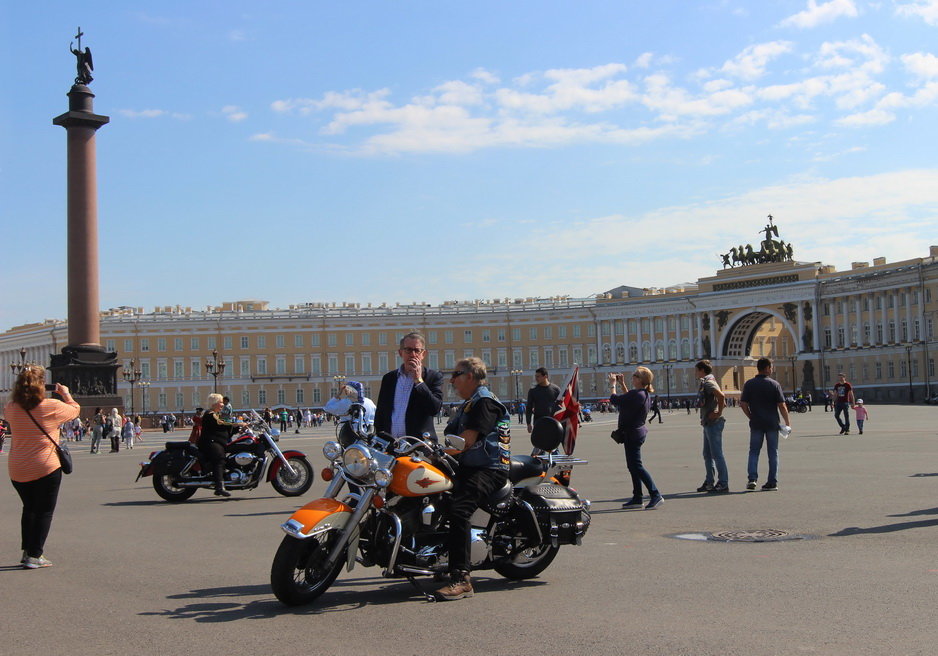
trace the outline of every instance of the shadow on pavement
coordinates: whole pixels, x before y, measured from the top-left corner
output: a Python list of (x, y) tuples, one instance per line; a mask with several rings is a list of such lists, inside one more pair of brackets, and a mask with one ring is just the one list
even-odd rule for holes
[[(200, 601), (172, 609), (140, 612), (140, 616), (160, 616), (172, 619), (187, 619), (205, 623), (226, 622), (247, 619), (269, 619), (285, 614), (297, 614), (316, 615), (329, 612), (349, 611), (372, 605), (383, 605), (417, 601), (428, 603), (409, 582), (396, 580), (391, 581), (378, 577), (364, 579), (339, 580), (316, 601), (308, 606), (298, 607), (286, 607), (272, 596), (269, 584), (199, 589), (178, 595), (172, 595), (167, 599), (206, 599), (262, 595), (266, 598), (243, 603)], [(512, 581), (499, 578), (473, 579), (473, 585), (477, 593), (523, 587), (546, 585), (542, 580)], [(421, 587), (428, 592), (434, 590), (439, 584), (426, 579)], [(367, 587), (379, 582), (385, 582), (379, 587)]]
[(938, 476), (938, 472), (934, 473), (919, 473), (911, 475), (909, 476), (912, 477), (929, 477)]
[[(829, 534), (832, 537), (842, 537), (866, 534), (875, 534), (890, 533), (909, 529), (938, 527), (938, 519), (907, 522), (903, 522), (865, 528), (855, 527), (847, 527), (838, 532)], [(911, 513), (914, 514), (925, 514), (923, 513)]]

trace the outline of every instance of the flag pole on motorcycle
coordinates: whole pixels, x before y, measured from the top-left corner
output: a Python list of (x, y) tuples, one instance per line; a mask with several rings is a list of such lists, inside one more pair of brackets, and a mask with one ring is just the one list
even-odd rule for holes
[(573, 369), (562, 389), (557, 401), (558, 407), (553, 416), (560, 422), (564, 429), (564, 436), (563, 447), (566, 455), (572, 455), (574, 450), (580, 421), (580, 411), (578, 381), (578, 365), (574, 364)]

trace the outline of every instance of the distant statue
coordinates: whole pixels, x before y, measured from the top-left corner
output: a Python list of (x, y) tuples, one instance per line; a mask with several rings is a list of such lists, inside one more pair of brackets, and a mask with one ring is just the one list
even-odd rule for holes
[(771, 214), (767, 216), (769, 222), (760, 232), (765, 232), (765, 241), (771, 240), (773, 233), (775, 237), (778, 237), (778, 228), (773, 223), (773, 218)]
[(724, 253), (726, 254), (721, 254), (722, 261), (724, 269), (732, 266), (729, 253)]
[(88, 85), (93, 79), (91, 73), (94, 69), (92, 56), (90, 48), (86, 47), (82, 52), (81, 45), (81, 37), (83, 34), (79, 27), (77, 36), (78, 42), (78, 48), (73, 48), (70, 42), (70, 50), (76, 57), (77, 76), (75, 80), (75, 85)]

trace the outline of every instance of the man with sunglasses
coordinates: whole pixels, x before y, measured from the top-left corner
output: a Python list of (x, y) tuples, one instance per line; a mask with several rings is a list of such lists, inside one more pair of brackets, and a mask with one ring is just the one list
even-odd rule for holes
[(420, 333), (410, 332), (401, 339), (398, 352), (402, 360), (400, 367), (386, 374), (382, 379), (378, 397), (375, 418), (375, 432), (387, 433), (396, 438), (405, 435), (420, 437), (425, 433), (436, 436), (433, 419), (440, 411), (442, 404), (442, 373), (422, 366), (426, 355), (425, 340)]
[(459, 361), (450, 377), (453, 388), (464, 403), (446, 426), (445, 433), (461, 436), (465, 441), (464, 447), (456, 456), (459, 462), (449, 507), (449, 530), (448, 545), (450, 582), (435, 592), (437, 600), (444, 601), (461, 599), (472, 596), (473, 592), (470, 576), (470, 546), (471, 518), (476, 509), (495, 492), (507, 484), (510, 461), (510, 430), (511, 418), (507, 409), (487, 387), (487, 370), (483, 361), (474, 356)]

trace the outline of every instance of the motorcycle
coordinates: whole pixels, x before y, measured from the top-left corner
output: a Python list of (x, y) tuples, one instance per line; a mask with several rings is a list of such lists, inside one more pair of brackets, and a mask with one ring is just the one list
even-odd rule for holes
[[(416, 582), (415, 576), (440, 576), (448, 571), (447, 537), (448, 533), (447, 506), (458, 462), (445, 449), (463, 449), (462, 439), (448, 434), (443, 443), (425, 433), (422, 438), (406, 436), (396, 439), (354, 430), (352, 421), (336, 441), (326, 442), (322, 452), (330, 464), (321, 474), (329, 483), (324, 497), (302, 506), (281, 527), (285, 533), (271, 566), (271, 587), (276, 597), (288, 607), (311, 603), (329, 588), (344, 566), (349, 572), (357, 562), (364, 566), (381, 566), (384, 578), (405, 578), (431, 602), (435, 599)], [(511, 580), (537, 577), (552, 563), (562, 545), (580, 544), (590, 524), (590, 502), (557, 480), (568, 477), (573, 466), (587, 461), (553, 452), (563, 439), (563, 427), (550, 416), (536, 420), (531, 436), (538, 455), (512, 457), (507, 484), (485, 501), (472, 517), (470, 559), (473, 570), (491, 569)]]
[[(256, 488), (265, 479), (279, 493), (285, 496), (299, 496), (308, 491), (315, 479), (312, 466), (303, 452), (295, 450), (281, 451), (278, 445), (279, 431), (271, 428), (256, 412), (252, 411), (247, 428), (227, 445), (224, 469), (225, 488), (229, 490), (244, 490)], [(170, 502), (182, 502), (190, 498), (199, 488), (214, 489), (215, 485), (212, 469), (202, 453), (195, 445), (187, 441), (174, 442), (166, 442), (164, 450), (151, 452), (148, 459), (140, 463), (141, 468), (136, 480), (144, 476), (153, 476), (153, 488), (160, 497)]]
[(789, 400), (786, 402), (788, 410), (792, 412), (803, 413), (808, 412), (808, 404), (807, 399), (797, 398), (795, 399)]

